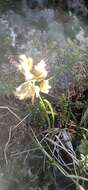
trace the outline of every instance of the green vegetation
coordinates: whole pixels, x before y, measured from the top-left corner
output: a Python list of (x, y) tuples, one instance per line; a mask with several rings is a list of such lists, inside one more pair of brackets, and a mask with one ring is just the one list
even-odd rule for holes
[[(0, 110), (2, 110), (0, 117), (0, 123), (2, 127), (4, 122), (7, 128), (7, 132), (9, 132), (8, 138), (7, 140), (7, 135), (4, 131), (5, 142), (2, 147), (3, 151), (4, 159), (0, 160), (2, 162), (6, 161), (6, 167), (9, 166), (10, 161), (15, 160), (15, 165), (17, 160), (22, 160), (22, 165), (16, 165), (15, 172), (10, 172), (13, 178), (15, 175), (12, 173), (16, 173), (16, 182), (18, 185), (20, 181), (24, 181), (21, 177), (24, 172), (24, 178), (28, 181), (27, 190), (51, 190), (49, 186), (53, 184), (53, 190), (54, 190), (54, 185), (58, 189), (59, 179), (64, 182), (66, 179), (66, 186), (63, 188), (69, 190), (72, 188), (78, 190), (88, 190), (88, 47), (85, 41), (80, 41), (68, 39), (67, 38), (66, 45), (63, 49), (56, 47), (58, 56), (56, 57), (55, 64), (50, 60), (49, 66), (48, 63), (49, 57), (42, 60), (38, 63), (31, 58), (23, 54), (18, 57), (15, 54), (10, 61), (11, 52), (9, 50), (9, 41), (8, 34), (6, 37), (2, 35), (0, 40), (1, 44), (1, 50), (0, 54), (1, 62), (1, 70), (0, 74), (1, 78), (0, 89), (8, 96), (5, 102), (1, 100)], [(2, 0), (0, 5), (5, 9), (9, 6), (13, 7), (12, 1), (4, 1)], [(28, 173), (27, 180), (26, 178), (26, 172), (21, 169), (25, 166), (27, 167)], [(4, 62), (7, 57), (10, 64), (3, 64), (2, 59)], [(86, 38), (87, 36), (88, 28), (86, 28)], [(52, 48), (52, 53), (56, 49)], [(3, 58), (4, 53), (7, 56)], [(52, 46), (52, 42), (48, 45)], [(13, 75), (11, 79), (9, 75)], [(7, 100), (9, 98), (9, 106)], [(14, 124), (12, 120), (16, 120)], [(17, 143), (17, 147), (13, 145)], [(28, 162), (28, 166), (24, 163)], [(19, 174), (19, 170), (21, 170), (21, 174)], [(14, 69), (14, 64), (17, 67)], [(2, 106), (2, 101), (5, 104)], [(8, 120), (10, 121), (7, 127)], [(5, 78), (2, 74), (3, 71)], [(48, 70), (51, 69), (48, 74)], [(11, 101), (13, 101), (13, 107)], [(9, 95), (6, 94), (8, 92)]]
[[(64, 93), (58, 98), (50, 95), (49, 90), (50, 89), (49, 80), (44, 78), (48, 77), (47, 76), (47, 72), (45, 68), (45, 63), (42, 61), (36, 65), (33, 65), (33, 61), (31, 58), (27, 58), (24, 54), (20, 56), (20, 64), (16, 66), (22, 73), (25, 77), (25, 82), (19, 86), (16, 90), (15, 94), (21, 101), (24, 99), (32, 99), (32, 103), (31, 116), (32, 120), (30, 120), (30, 124), (37, 126), (37, 130), (41, 131), (40, 133), (36, 132), (30, 126), (30, 130), (33, 138), (33, 143), (34, 149), (33, 154), (38, 156), (40, 160), (43, 159), (41, 168), (38, 175), (40, 176), (42, 171), (44, 175), (50, 175), (46, 177), (50, 180), (54, 178), (54, 183), (57, 183), (57, 173), (58, 169), (66, 178), (68, 178), (75, 184), (76, 188), (81, 190), (86, 188), (86, 183), (88, 183), (88, 176), (87, 172), (88, 168), (88, 132), (87, 128), (88, 124), (88, 110), (87, 85), (84, 85), (84, 81), (88, 79), (87, 74), (85, 67), (87, 66), (87, 52), (83, 51), (76, 45), (75, 49), (70, 49), (71, 51), (69, 55), (67, 50), (64, 53), (66, 60), (67, 64), (63, 71), (66, 71), (68, 66), (72, 73), (75, 81), (77, 82), (77, 89), (72, 83), (71, 88), (66, 89), (66, 92)], [(70, 44), (70, 48), (72, 48), (73, 44)], [(58, 67), (59, 71), (60, 65), (56, 67)], [(49, 93), (47, 96), (46, 97), (46, 93)], [(34, 119), (34, 114), (36, 116)], [(41, 158), (41, 153), (43, 154)], [(61, 78), (61, 72), (60, 75)]]

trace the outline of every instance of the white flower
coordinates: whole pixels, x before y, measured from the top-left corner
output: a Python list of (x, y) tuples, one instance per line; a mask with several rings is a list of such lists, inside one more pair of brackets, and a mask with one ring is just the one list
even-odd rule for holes
[(35, 98), (38, 98), (40, 94), (40, 91), (46, 93), (48, 93), (50, 88), (52, 87), (49, 85), (49, 81), (44, 79), (46, 78), (47, 75), (47, 72), (45, 68), (46, 64), (45, 66), (45, 61), (43, 60), (40, 61), (37, 65), (33, 66), (33, 59), (29, 57), (28, 59), (25, 55), (21, 55), (19, 56), (20, 60), (19, 59), (20, 63), (17, 67), (18, 67), (18, 68), (25, 77), (25, 82), (20, 85), (16, 90), (17, 91), (13, 93), (21, 100), (31, 98), (33, 105), (34, 103)]
[(34, 66), (33, 73), (36, 79), (36, 80), (40, 81), (45, 79), (47, 76), (47, 72), (45, 68), (46, 64), (45, 66), (45, 61), (43, 60), (41, 60), (38, 64)]

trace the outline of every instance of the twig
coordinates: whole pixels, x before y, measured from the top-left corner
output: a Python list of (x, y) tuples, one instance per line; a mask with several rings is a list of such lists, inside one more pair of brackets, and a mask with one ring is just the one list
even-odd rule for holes
[(7, 106), (0, 106), (0, 109), (6, 109), (13, 115), (20, 121), (21, 120), (19, 116), (14, 112)]
[(11, 139), (11, 137), (12, 127), (10, 127), (8, 140), (5, 146), (4, 151), (4, 155), (6, 163), (6, 165), (8, 165), (7, 152), (7, 148), (8, 150), (9, 143)]
[(17, 156), (23, 154), (34, 151), (40, 149), (38, 147), (36, 148), (25, 150), (21, 152), (14, 153), (13, 152), (12, 157), (14, 156)]
[(15, 129), (21, 124), (26, 120), (24, 119), (27, 119), (30, 114), (29, 114), (25, 116), (18, 124), (13, 127), (13, 131)]

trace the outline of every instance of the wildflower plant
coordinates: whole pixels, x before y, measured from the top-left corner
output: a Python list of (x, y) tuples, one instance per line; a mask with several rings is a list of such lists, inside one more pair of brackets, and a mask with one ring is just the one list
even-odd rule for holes
[(21, 85), (16, 88), (15, 95), (21, 100), (29, 98), (31, 98), (33, 105), (36, 97), (37, 99), (40, 95), (40, 92), (47, 93), (50, 91), (48, 90), (52, 87), (49, 85), (49, 81), (50, 80), (46, 79), (47, 75), (48, 74), (46, 68), (45, 69), (46, 64), (45, 66), (45, 62), (46, 61), (42, 60), (36, 65), (33, 65), (33, 59), (29, 57), (28, 58), (24, 55), (20, 55), (19, 58), (19, 64), (17, 66), (18, 70), (23, 74), (25, 78), (25, 82), (21, 84)]
[(19, 58), (19, 64), (17, 66), (18, 70), (24, 75), (25, 79), (25, 80), (21, 85), (17, 87), (15, 93), (14, 91), (15, 96), (22, 100), (30, 98), (32, 100), (32, 104), (34, 105), (35, 99), (38, 98), (43, 110), (44, 117), (46, 118), (49, 129), (51, 127), (51, 123), (50, 121), (49, 114), (51, 114), (52, 118), (52, 126), (54, 126), (54, 114), (53, 109), (51, 103), (47, 100), (41, 97), (40, 92), (48, 94), (51, 87), (49, 84), (49, 79), (46, 79), (48, 73), (45, 67), (46, 67), (45, 62), (46, 61), (42, 60), (36, 65), (33, 64), (33, 59), (29, 57), (28, 58), (24, 55), (20, 55)]

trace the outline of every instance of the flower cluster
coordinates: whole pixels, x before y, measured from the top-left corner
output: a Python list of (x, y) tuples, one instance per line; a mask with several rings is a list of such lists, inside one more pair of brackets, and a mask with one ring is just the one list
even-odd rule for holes
[(34, 101), (35, 97), (39, 97), (40, 92), (48, 93), (50, 88), (52, 87), (49, 85), (49, 81), (46, 79), (47, 75), (47, 72), (45, 66), (46, 66), (44, 60), (41, 60), (37, 65), (33, 65), (33, 59), (29, 57), (28, 58), (24, 55), (20, 55), (19, 58), (19, 65), (17, 65), (17, 66), (20, 71), (24, 76), (25, 78), (25, 82), (20, 85), (20, 86), (16, 88), (15, 95), (21, 100), (25, 99), (30, 98), (32, 99), (32, 103), (34, 103)]

